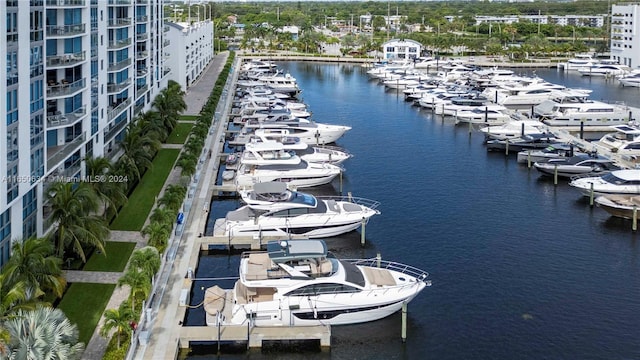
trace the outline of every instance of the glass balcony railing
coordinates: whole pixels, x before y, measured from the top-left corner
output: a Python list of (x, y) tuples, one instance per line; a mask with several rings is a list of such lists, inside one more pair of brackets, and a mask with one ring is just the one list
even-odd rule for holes
[(111, 50), (119, 49), (127, 46), (131, 44), (132, 41), (131, 38), (128, 38), (119, 40), (111, 41), (110, 41), (108, 45), (108, 49)]
[(148, 21), (148, 17), (145, 15), (140, 16), (136, 17), (136, 22), (139, 23), (147, 22)]
[(115, 103), (109, 106), (107, 112), (109, 122), (119, 115), (123, 111), (130, 106), (131, 102), (131, 98), (129, 98), (119, 103)]
[(70, 95), (75, 93), (81, 90), (86, 87), (86, 83), (85, 79), (81, 79), (74, 82), (69, 83), (63, 80), (61, 84), (47, 85), (47, 96), (51, 98), (52, 97), (58, 97)]
[(132, 0), (108, 0), (108, 4), (111, 5), (130, 5), (132, 4)]
[(139, 97), (146, 93), (148, 89), (148, 85), (146, 84), (142, 85), (138, 85), (136, 88), (136, 93), (137, 97)]
[(112, 19), (108, 20), (107, 26), (110, 28), (117, 27), (121, 27), (131, 25), (131, 19), (127, 18), (115, 18), (117, 19)]
[(123, 69), (128, 66), (130, 66), (132, 62), (131, 58), (127, 58), (127, 59), (121, 61), (113, 64), (110, 63), (108, 67), (108, 71), (112, 72), (113, 71), (118, 71)]
[(86, 28), (85, 24), (74, 24), (72, 25), (48, 25), (46, 28), (47, 35), (52, 37), (61, 36), (72, 36), (82, 34), (84, 33)]
[(140, 51), (136, 53), (136, 59), (142, 59), (147, 58), (149, 54), (148, 51)]
[(87, 115), (86, 106), (83, 106), (70, 113), (53, 113), (47, 115), (47, 124), (49, 128), (53, 127), (70, 125), (76, 122), (81, 119)]
[(63, 67), (75, 65), (86, 60), (86, 51), (77, 52), (77, 53), (57, 55), (47, 56), (46, 61), (48, 67), (54, 67), (61, 66)]
[(86, 137), (86, 133), (82, 132), (74, 137), (69, 139), (63, 145), (47, 147), (47, 165), (48, 171), (50, 170), (63, 161), (70, 155), (77, 151), (84, 141)]
[(46, 0), (46, 5), (49, 7), (54, 7), (58, 6), (67, 7), (76, 7), (85, 6), (86, 0)]
[(105, 132), (105, 142), (107, 142), (122, 131), (126, 126), (128, 122), (124, 120), (119, 122), (119, 123), (109, 127)]
[(136, 37), (136, 41), (143, 41), (147, 40), (149, 36), (147, 35), (149, 34), (144, 33), (142, 34), (137, 34)]
[(111, 83), (107, 84), (107, 92), (108, 94), (112, 94), (120, 92), (131, 85), (131, 80), (129, 79), (119, 83)]
[(134, 116), (135, 116), (139, 115), (142, 110), (143, 110), (144, 106), (144, 104), (139, 104), (134, 106)]

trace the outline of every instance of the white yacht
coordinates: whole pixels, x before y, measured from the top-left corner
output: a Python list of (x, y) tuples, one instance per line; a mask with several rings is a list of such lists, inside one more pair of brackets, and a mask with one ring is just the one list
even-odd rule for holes
[(312, 146), (302, 141), (297, 137), (289, 136), (287, 130), (281, 130), (277, 129), (273, 131), (268, 131), (268, 129), (257, 129), (254, 135), (249, 139), (249, 144), (256, 144), (274, 142), (281, 143), (284, 151), (292, 151), (303, 160), (313, 163), (328, 163), (338, 165), (353, 156), (341, 148), (334, 146)]
[(569, 59), (564, 65), (566, 70), (577, 70), (586, 67), (590, 67), (598, 63), (599, 61), (588, 54), (576, 54), (574, 58)]
[(568, 157), (585, 153), (579, 150), (572, 144), (567, 144), (557, 143), (549, 146), (543, 149), (526, 150), (518, 152), (517, 157), (517, 163), (527, 163), (544, 162), (552, 159)]
[(568, 157), (554, 158), (547, 161), (535, 162), (534, 167), (544, 175), (568, 178), (579, 175), (582, 176), (595, 176), (604, 173), (621, 169), (611, 159), (595, 154), (581, 154)]
[(257, 79), (258, 81), (263, 83), (274, 92), (278, 92), (287, 94), (293, 96), (297, 95), (300, 91), (296, 79), (289, 74), (283, 74), (279, 72), (273, 75), (262, 76)]
[(569, 91), (565, 86), (550, 83), (538, 78), (534, 78), (527, 82), (520, 82), (513, 84), (508, 83), (500, 84), (495, 88), (488, 88), (484, 91), (484, 95), (493, 102), (509, 107), (511, 106), (516, 107), (530, 106), (539, 104), (545, 100), (547, 100), (569, 96), (574, 96), (577, 94), (588, 96), (592, 90), (574, 89)]
[(250, 190), (243, 190), (239, 191), (243, 201), (247, 204), (236, 210), (228, 212), (225, 218), (216, 220), (214, 232), (223, 236), (281, 236), (298, 235), (310, 238), (320, 238), (337, 236), (354, 230), (367, 223), (370, 218), (380, 212), (376, 209), (380, 204), (375, 201), (361, 198), (336, 196), (332, 197), (317, 197), (310, 194), (289, 190), (286, 184), (281, 182), (256, 183)]
[(613, 194), (640, 195), (640, 170), (636, 169), (626, 169), (613, 171), (596, 177), (582, 177), (573, 180), (568, 184), (580, 190), (583, 195), (589, 196), (593, 193), (594, 196)]
[(538, 117), (544, 123), (551, 126), (600, 126), (626, 124), (629, 122), (629, 114), (630, 108), (623, 104), (610, 104), (599, 101), (590, 100), (583, 95), (565, 97), (560, 99), (546, 100), (534, 107), (534, 115)]
[(347, 132), (351, 127), (347, 126), (318, 123), (303, 119), (291, 119), (284, 121), (272, 120), (274, 121), (263, 121), (255, 119), (246, 121), (243, 128), (229, 144), (232, 145), (242, 145), (248, 142), (256, 129), (273, 130), (284, 130), (288, 131), (288, 135), (300, 138), (300, 140), (308, 144), (319, 145), (323, 145), (335, 142)]
[(621, 86), (632, 87), (640, 87), (640, 71), (634, 70), (634, 71), (628, 74), (620, 76), (618, 80)]
[(602, 148), (617, 154), (632, 156), (640, 156), (640, 129), (629, 125), (620, 125), (611, 127), (616, 131), (604, 135), (597, 141), (593, 143), (597, 148)]
[(249, 71), (257, 69), (261, 69), (271, 71), (275, 70), (277, 68), (277, 64), (273, 63), (274, 62), (258, 59), (250, 59), (242, 64), (240, 67), (241, 72), (242, 71)]
[(206, 289), (204, 304), (207, 325), (286, 326), (344, 325), (374, 321), (390, 315), (400, 310), (403, 303), (409, 302), (431, 283), (426, 272), (408, 265), (376, 259), (341, 260), (332, 256), (323, 240), (284, 240), (267, 243), (267, 251), (249, 252), (242, 254), (239, 269), (239, 277), (233, 289), (225, 290), (217, 286)]
[(487, 139), (498, 139), (496, 140), (514, 139), (524, 135), (542, 135), (548, 133), (548, 127), (541, 122), (533, 120), (514, 120), (499, 126), (490, 126), (479, 129), (484, 134)]
[(461, 110), (456, 112), (455, 117), (456, 124), (463, 123), (468, 123), (492, 126), (503, 125), (513, 120), (507, 109), (500, 105), (487, 105), (484, 107), (477, 107), (470, 110)]
[(608, 62), (601, 62), (601, 63), (586, 67), (580, 68), (578, 70), (579, 73), (584, 76), (614, 76), (623, 75), (630, 72), (631, 70), (628, 66), (620, 65), (616, 63)]

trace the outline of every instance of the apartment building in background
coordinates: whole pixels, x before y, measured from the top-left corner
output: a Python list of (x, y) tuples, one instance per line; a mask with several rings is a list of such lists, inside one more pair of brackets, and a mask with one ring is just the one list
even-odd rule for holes
[(0, 3), (0, 28), (3, 32), (0, 46), (6, 55), (0, 57), (0, 65), (7, 70), (0, 75), (0, 100), (0, 109), (4, 109), (5, 119), (0, 124), (0, 149), (0, 266), (9, 258), (11, 243), (32, 236), (41, 236), (48, 230), (50, 213), (45, 195), (50, 182), (42, 181), (48, 177), (62, 179), (81, 178), (84, 174), (84, 156), (104, 156), (114, 160), (118, 154), (118, 141), (122, 138), (126, 125), (142, 112), (150, 109), (155, 95), (167, 85), (169, 69), (165, 61), (168, 53), (166, 35), (168, 28), (163, 22), (163, 0), (5, 0)]
[(632, 68), (638, 68), (640, 64), (640, 4), (636, 3), (628, 3), (630, 4), (613, 5), (611, 11), (611, 43), (610, 48), (611, 58), (618, 61), (621, 65), (626, 65)]

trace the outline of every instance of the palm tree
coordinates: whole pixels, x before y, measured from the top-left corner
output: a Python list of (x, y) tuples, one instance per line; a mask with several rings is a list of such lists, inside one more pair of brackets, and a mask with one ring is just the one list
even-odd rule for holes
[(137, 125), (142, 129), (143, 133), (150, 133), (155, 135), (159, 141), (164, 142), (169, 134), (168, 130), (167, 130), (162, 122), (162, 119), (159, 113), (155, 111), (147, 111), (138, 115), (137, 120)]
[(54, 253), (54, 246), (48, 239), (42, 238), (29, 238), (21, 242), (14, 244), (12, 248), (12, 254), (7, 263), (1, 270), (6, 280), (9, 284), (23, 282), (31, 294), (36, 298), (42, 296), (45, 290), (51, 290), (57, 297), (61, 297), (66, 286), (66, 280), (62, 274), (61, 267), (62, 259), (53, 255)]
[(185, 176), (190, 177), (196, 172), (198, 159), (197, 157), (191, 153), (187, 152), (183, 152), (177, 162), (176, 165), (181, 168), (181, 175)]
[(186, 189), (179, 185), (169, 185), (165, 190), (162, 198), (158, 202), (158, 204), (163, 205), (167, 208), (173, 210), (178, 210), (184, 201), (184, 197), (186, 193)]
[(142, 235), (148, 236), (148, 241), (149, 245), (153, 246), (159, 249), (163, 249), (166, 244), (171, 232), (170, 223), (156, 221), (152, 221), (141, 231)]
[(50, 233), (50, 238), (57, 247), (57, 255), (63, 259), (66, 246), (72, 246), (73, 251), (86, 263), (86, 256), (82, 245), (93, 245), (104, 253), (104, 243), (109, 233), (109, 229), (102, 217), (95, 215), (99, 205), (98, 198), (94, 191), (85, 183), (74, 184), (69, 182), (57, 182), (52, 184), (46, 196), (51, 206), (51, 215), (52, 223), (56, 224), (55, 230)]
[(4, 325), (10, 336), (9, 347), (11, 359), (30, 359), (47, 360), (70, 359), (79, 359), (85, 346), (78, 342), (78, 328), (72, 324), (61, 310), (39, 306), (35, 310), (27, 311), (19, 310), (14, 318), (6, 321)]
[(145, 170), (151, 166), (153, 157), (160, 144), (158, 140), (148, 134), (143, 133), (142, 129), (132, 123), (128, 125), (124, 138), (120, 141), (120, 146), (123, 150), (123, 155), (119, 158), (118, 163), (119, 167), (126, 170), (134, 182), (140, 179)]
[(138, 299), (142, 300), (148, 296), (151, 290), (151, 279), (143, 272), (138, 269), (129, 268), (125, 273), (118, 281), (118, 286), (128, 285), (130, 288), (130, 295), (132, 310), (134, 310), (136, 304)]
[(156, 207), (153, 212), (150, 218), (151, 222), (157, 222), (165, 224), (172, 224), (176, 215), (175, 210), (165, 207)]
[(118, 309), (108, 309), (103, 313), (104, 319), (103, 326), (100, 331), (100, 335), (104, 337), (108, 337), (111, 331), (115, 329), (117, 338), (117, 348), (119, 349), (121, 345), (121, 334), (132, 330), (131, 323), (135, 318), (134, 312), (123, 302)]
[(163, 89), (153, 100), (152, 105), (157, 112), (161, 120), (161, 122), (169, 134), (175, 127), (180, 113), (186, 110), (186, 104), (183, 98), (183, 93), (178, 83), (170, 81), (167, 88)]
[(91, 157), (87, 156), (85, 159), (86, 174), (91, 180), (88, 184), (95, 192), (102, 202), (103, 208), (103, 214), (107, 219), (109, 214), (116, 214), (117, 208), (127, 202), (127, 197), (125, 191), (125, 184), (121, 182), (109, 181), (110, 178), (104, 176), (113, 172), (113, 166), (107, 158), (101, 157)]
[(160, 255), (157, 249), (151, 246), (147, 246), (140, 249), (134, 251), (131, 256), (129, 264), (130, 268), (136, 268), (138, 269), (150, 278), (153, 278), (158, 271), (160, 267), (161, 263)]

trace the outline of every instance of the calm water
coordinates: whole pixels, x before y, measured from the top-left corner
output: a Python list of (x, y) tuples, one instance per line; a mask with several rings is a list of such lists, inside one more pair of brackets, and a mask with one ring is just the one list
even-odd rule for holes
[[(458, 127), (404, 102), (403, 97), (369, 80), (360, 66), (306, 63), (281, 63), (296, 78), (303, 90), (301, 97), (309, 106), (316, 121), (354, 126), (338, 143), (356, 156), (345, 163), (343, 192), (380, 201), (382, 214), (371, 219), (366, 229), (367, 243), (362, 249), (357, 232), (327, 241), (330, 248), (338, 257), (373, 257), (379, 251), (384, 259), (406, 263), (429, 271), (433, 284), (409, 304), (407, 343), (402, 345), (400, 313), (374, 323), (334, 328), (330, 353), (260, 352), (224, 356), (260, 358), (415, 359), (640, 359), (640, 246), (629, 221), (612, 218), (599, 208), (590, 208), (587, 201), (565, 183), (556, 186), (502, 153), (486, 153), (480, 133), (469, 134), (467, 126)], [(574, 87), (589, 87), (594, 90), (592, 98), (639, 104), (640, 90), (620, 87), (613, 83), (549, 70), (536, 71), (538, 75), (548, 80)], [(237, 276), (238, 256), (212, 255), (202, 258), (196, 277)], [(219, 217), (238, 206), (237, 201), (217, 201), (212, 204), (211, 217)], [(194, 291), (191, 304), (202, 302), (202, 288), (213, 283), (201, 280)], [(192, 311), (186, 320), (187, 324), (203, 324), (203, 311)], [(337, 180), (331, 188), (322, 188), (325, 193), (341, 187)], [(190, 355), (191, 359), (213, 358), (213, 355)], [(231, 280), (221, 285), (232, 286)]]

